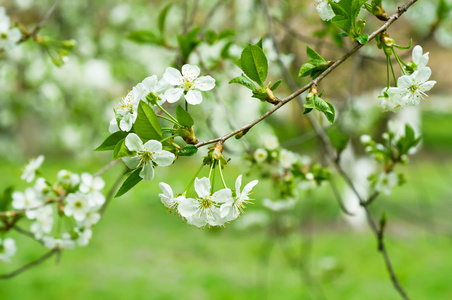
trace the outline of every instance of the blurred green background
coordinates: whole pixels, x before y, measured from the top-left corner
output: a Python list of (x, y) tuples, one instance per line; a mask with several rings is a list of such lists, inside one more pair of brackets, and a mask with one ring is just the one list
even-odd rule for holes
[[(262, 199), (276, 197), (270, 182), (263, 180), (254, 191), (255, 203), (243, 218), (221, 229), (198, 229), (167, 213), (158, 197), (158, 181), (168, 182), (176, 190), (182, 190), (198, 167), (201, 155), (191, 158), (183, 158), (170, 168), (159, 170), (156, 181), (141, 184), (124, 196), (113, 200), (102, 220), (96, 227), (89, 246), (63, 252), (57, 263), (54, 258), (12, 279), (0, 281), (0, 299), (366, 299), (400, 299), (390, 281), (375, 239), (367, 226), (353, 227), (344, 218), (328, 185), (314, 192), (300, 194), (294, 213), (286, 216), (272, 214), (262, 206)], [(77, 44), (67, 63), (59, 68), (53, 65), (47, 53), (35, 43), (29, 41), (0, 56), (0, 190), (12, 184), (18, 190), (25, 190), (26, 184), (20, 181), (21, 170), (30, 157), (45, 154), (44, 173), (54, 180), (59, 169), (93, 173), (109, 162), (110, 154), (91, 151), (108, 135), (107, 127), (117, 100), (145, 77), (154, 74), (159, 76), (178, 59), (176, 33), (182, 32), (183, 2), (174, 2), (167, 20), (167, 41), (175, 50), (149, 44), (138, 44), (127, 38), (132, 31), (144, 29), (156, 32), (156, 18), (168, 1), (86, 1), (63, 1), (41, 33), (60, 40), (75, 39)], [(452, 132), (451, 77), (447, 76), (451, 63), (452, 18), (450, 14), (432, 31), (438, 1), (419, 2), (389, 31), (405, 45), (412, 36), (414, 45), (428, 36), (423, 45), (425, 51), (430, 51), (430, 65), (437, 83), (429, 99), (413, 114), (420, 119), (418, 130), (423, 136), (422, 148), (400, 170), (406, 174), (407, 184), (396, 188), (391, 196), (382, 196), (371, 208), (376, 217), (384, 210), (389, 218), (386, 239), (395, 270), (403, 286), (414, 299), (452, 299), (451, 277), (452, 197)], [(258, 1), (224, 1), (206, 28), (218, 32), (229, 27), (237, 31), (229, 38), (215, 45), (200, 44), (199, 50), (217, 82), (217, 87), (238, 124), (245, 124), (270, 106), (251, 99), (248, 91), (226, 85), (230, 79), (241, 74), (232, 65), (243, 46), (267, 34), (266, 21)], [(393, 115), (379, 113), (375, 92), (385, 84), (383, 63), (361, 56), (345, 64), (324, 81), (323, 87), (343, 117), (340, 122), (346, 128), (347, 121), (358, 124), (347, 129), (355, 142), (362, 133), (379, 134)], [(314, 10), (312, 1), (269, 1), (272, 14), (306, 37), (325, 35), (324, 42), (316, 38), (311, 43), (324, 55), (335, 59), (352, 45), (346, 40), (335, 47), (334, 31), (321, 23)], [(251, 131), (249, 141), (254, 146), (259, 146), (259, 137), (273, 127), (283, 145), (295, 152), (319, 159), (315, 138), (300, 142), (296, 138), (309, 135), (312, 131), (294, 104)], [(209, 95), (203, 103), (204, 107), (192, 109), (198, 123), (197, 135), (202, 140), (215, 137), (230, 130), (223, 109), (217, 110), (214, 96)], [(13, 20), (31, 28), (41, 19), (53, 1), (14, 0), (1, 2)], [(290, 68), (299, 87), (306, 82), (295, 77), (305, 59), (305, 42), (294, 38), (275, 23), (278, 38)], [(7, 235), (16, 238), (18, 251), (11, 264), (0, 263), (0, 273), (6, 273), (44, 254), (43, 247), (31, 239), (13, 232)], [(228, 154), (234, 158), (226, 171), (226, 182), (232, 186), (237, 175), (249, 172), (247, 165), (239, 163), (240, 144), (232, 141)], [(199, 1), (193, 26), (201, 26), (217, 1)], [(119, 165), (104, 174), (108, 189), (122, 170)], [(267, 222), (251, 225), (245, 218), (257, 211), (268, 218)], [(272, 81), (282, 77), (276, 63), (270, 59)], [(362, 119), (350, 117), (350, 102), (355, 102)], [(388, 13), (405, 1), (386, 1)], [(217, 52), (231, 42), (228, 54), (219, 60)], [(275, 222), (283, 222), (289, 231), (274, 231)], [(354, 67), (363, 72), (355, 79), (348, 78)], [(364, 49), (366, 56), (381, 57), (377, 52)], [(287, 95), (290, 90), (282, 85), (280, 95)], [(380, 24), (369, 19), (368, 26), (374, 28)], [(195, 1), (188, 1), (188, 11), (192, 11)], [(254, 180), (252, 172), (243, 182)]]

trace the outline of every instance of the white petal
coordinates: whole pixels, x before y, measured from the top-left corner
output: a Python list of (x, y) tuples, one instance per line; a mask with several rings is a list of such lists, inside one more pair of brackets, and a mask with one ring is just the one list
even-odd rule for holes
[(136, 156), (132, 156), (134, 157), (123, 157), (122, 159), (123, 161), (129, 169), (135, 169), (138, 165), (140, 161), (140, 157)]
[(155, 140), (150, 140), (145, 143), (143, 148), (146, 148), (148, 151), (153, 152), (158, 152), (162, 150), (162, 145), (159, 141)]
[(211, 200), (217, 203), (226, 203), (233, 202), (232, 193), (232, 192), (229, 188), (225, 188), (218, 191), (213, 194)]
[(192, 82), (198, 77), (200, 73), (200, 68), (195, 65), (185, 64), (182, 68), (182, 74), (185, 79), (191, 82)]
[(258, 184), (258, 180), (254, 180), (250, 182), (244, 187), (242, 194), (244, 195), (248, 195), (251, 191), (254, 186)]
[(141, 178), (146, 181), (152, 181), (152, 180), (154, 177), (154, 169), (152, 165), (150, 164), (144, 166), (143, 167), (139, 175), (140, 175)]
[(98, 191), (103, 189), (105, 185), (105, 184), (104, 180), (100, 177), (94, 177), (93, 182), (93, 186), (94, 190)]
[(195, 105), (200, 104), (202, 101), (202, 95), (200, 91), (194, 90), (189, 90), (185, 96), (186, 101), (190, 104)]
[(173, 163), (175, 156), (173, 153), (164, 150), (164, 151), (159, 152), (155, 152), (153, 155), (153, 157), (156, 163), (160, 166), (162, 166), (162, 167), (171, 165)]
[(167, 184), (163, 182), (160, 182), (159, 185), (160, 188), (163, 193), (167, 198), (171, 199), (175, 196), (173, 196), (173, 192), (170, 186)]
[(194, 216), (196, 213), (198, 209), (198, 206), (199, 204), (197, 200), (192, 198), (188, 198), (179, 203), (178, 210), (180, 214), (181, 215), (186, 218), (190, 218)]
[(429, 67), (425, 67), (425, 68), (418, 69), (417, 73), (416, 74), (414, 79), (418, 84), (421, 83), (426, 82), (430, 77), (432, 72), (430, 68)]
[(415, 64), (419, 65), (419, 63), (421, 59), (423, 52), (423, 50), (421, 46), (417, 45), (413, 48), (412, 55), (412, 59)]
[(181, 88), (169, 88), (164, 94), (164, 96), (169, 103), (173, 103), (179, 100), (183, 93), (183, 89)]
[(436, 83), (436, 81), (435, 81), (431, 80), (433, 81), (428, 81), (421, 85), (420, 88), (423, 92), (425, 92), (431, 90)]
[(145, 94), (147, 94), (152, 91), (155, 91), (156, 86), (158, 82), (158, 79), (156, 75), (153, 75), (146, 78), (142, 81), (142, 84), (147, 93)]
[(171, 67), (168, 67), (163, 75), (163, 78), (170, 84), (176, 86), (181, 85), (183, 82), (183, 78), (179, 70), (176, 69)]
[(131, 151), (138, 151), (142, 149), (143, 148), (143, 144), (140, 138), (135, 133), (132, 133), (128, 134), (125, 140), (125, 144), (127, 148)]
[(201, 179), (196, 178), (195, 181), (194, 185), (196, 193), (197, 193), (200, 198), (204, 198), (210, 195), (210, 191), (211, 187), (209, 179), (205, 177), (204, 177)]
[(404, 75), (398, 78), (398, 87), (404, 89), (408, 89), (413, 83), (413, 79), (410, 77), (412, 76)]
[(109, 128), (108, 129), (110, 133), (114, 133), (118, 131), (119, 131), (119, 127), (117, 123), (116, 118), (113, 118), (110, 122)]
[(242, 175), (239, 175), (236, 180), (235, 185), (236, 193), (238, 196), (241, 192), (240, 190), (242, 182)]
[(194, 81), (193, 86), (193, 87), (202, 91), (206, 91), (211, 90), (215, 87), (215, 79), (210, 76), (201, 76)]

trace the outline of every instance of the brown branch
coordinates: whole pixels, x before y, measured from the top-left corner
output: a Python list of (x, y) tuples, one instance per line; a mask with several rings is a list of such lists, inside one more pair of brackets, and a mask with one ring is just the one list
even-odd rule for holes
[[(258, 118), (250, 123), (240, 128), (221, 137), (197, 143), (195, 146), (199, 148), (206, 145), (218, 142), (224, 142), (228, 139), (243, 131), (247, 131), (260, 122), (289, 102), (314, 85), (316, 85), (335, 69), (344, 62), (361, 48), (365, 45), (358, 44), (333, 63), (332, 65), (323, 72), (315, 79), (303, 87), (294, 92), (290, 95), (282, 99), (277, 99), (280, 101), (274, 107)], [(368, 41), (370, 41), (379, 34), (384, 31), (402, 15), (410, 6), (414, 4), (418, 0), (411, 0), (404, 5), (398, 8), (397, 12), (392, 15), (385, 24), (375, 31), (370, 35)], [(329, 139), (323, 132), (318, 135), (323, 139)]]
[(60, 253), (61, 249), (57, 248), (54, 248), (39, 258), (9, 273), (4, 274), (0, 274), (0, 279), (8, 279), (13, 277), (27, 270), (32, 267), (36, 266), (40, 264), (51, 257), (55, 254)]

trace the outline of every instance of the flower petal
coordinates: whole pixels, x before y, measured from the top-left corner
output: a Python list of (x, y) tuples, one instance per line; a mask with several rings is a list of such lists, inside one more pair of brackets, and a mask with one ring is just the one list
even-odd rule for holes
[(193, 87), (202, 91), (206, 91), (211, 90), (215, 87), (215, 79), (210, 76), (201, 76), (194, 81), (193, 86)]
[(117, 123), (116, 118), (113, 118), (110, 122), (109, 128), (108, 129), (110, 133), (114, 133), (118, 131), (119, 131), (119, 127)]
[(232, 193), (232, 192), (229, 188), (225, 188), (218, 191), (213, 194), (211, 200), (217, 203), (226, 203), (233, 202)]
[(200, 104), (202, 101), (202, 95), (200, 91), (194, 90), (189, 90), (185, 96), (186, 101), (190, 104), (195, 105)]
[(204, 177), (201, 179), (196, 178), (195, 180), (194, 187), (196, 192), (200, 198), (204, 198), (210, 195), (210, 191), (211, 185), (209, 179), (205, 177)]
[(403, 89), (407, 89), (413, 84), (413, 80), (412, 77), (407, 75), (402, 75), (404, 76), (399, 77), (397, 83), (398, 83), (398, 87)]
[(129, 157), (123, 157), (122, 159), (123, 161), (129, 169), (135, 169), (138, 165), (141, 159), (137, 156)]
[(155, 91), (156, 86), (158, 82), (158, 79), (156, 75), (153, 75), (146, 78), (142, 81), (142, 85), (145, 91), (146, 91), (146, 96), (149, 92), (154, 91)]
[(162, 150), (162, 145), (159, 141), (155, 140), (149, 140), (149, 141), (145, 143), (143, 148), (145, 148), (149, 151), (152, 152), (158, 152)]
[(254, 186), (258, 184), (258, 180), (254, 180), (250, 182), (244, 187), (242, 194), (243, 195), (248, 195), (251, 191)]
[(418, 85), (419, 84), (425, 82), (429, 79), (432, 73), (431, 69), (429, 67), (425, 67), (425, 68), (418, 69), (414, 78), (414, 79)]
[(168, 198), (168, 199), (172, 199), (173, 197), (173, 192), (170, 186), (167, 184), (163, 182), (161, 182), (160, 181), (159, 186), (164, 196)]
[(138, 135), (134, 133), (129, 133), (131, 134), (128, 134), (125, 140), (125, 144), (127, 148), (131, 151), (138, 151), (142, 149), (143, 148), (143, 144), (141, 140), (138, 136)]
[(199, 202), (195, 199), (191, 198), (188, 198), (182, 201), (181, 201), (178, 207), (178, 211), (180, 214), (182, 216), (186, 218), (190, 218), (194, 216), (198, 210)]
[(242, 175), (239, 175), (236, 180), (235, 185), (236, 193), (238, 196), (241, 192), (240, 190), (242, 182)]
[(436, 81), (435, 81), (431, 80), (433, 81), (428, 81), (421, 85), (420, 86), (419, 88), (424, 92), (431, 90), (436, 83)]
[(169, 88), (164, 94), (164, 96), (169, 103), (173, 103), (179, 100), (183, 93), (183, 89), (181, 88)]
[(159, 152), (155, 152), (153, 156), (154, 159), (157, 164), (162, 167), (171, 165), (173, 163), (175, 156), (173, 153), (164, 150), (164, 151)]
[(192, 82), (199, 76), (200, 72), (200, 71), (199, 67), (195, 65), (185, 64), (182, 68), (182, 74), (184, 78), (185, 79), (191, 82)]
[(419, 65), (419, 63), (423, 53), (423, 50), (421, 46), (417, 45), (413, 48), (412, 55), (412, 59), (415, 64)]
[(154, 177), (154, 169), (152, 165), (150, 164), (148, 164), (144, 166), (143, 167), (139, 175), (140, 175), (141, 178), (146, 181), (152, 181), (152, 180)]
[(170, 84), (176, 86), (181, 85), (183, 82), (183, 78), (179, 70), (176, 69), (171, 67), (168, 67), (163, 75), (163, 78)]

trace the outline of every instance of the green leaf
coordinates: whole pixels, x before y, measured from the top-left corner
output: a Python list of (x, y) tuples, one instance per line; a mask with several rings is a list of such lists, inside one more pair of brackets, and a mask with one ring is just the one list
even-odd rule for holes
[(197, 153), (198, 149), (196, 146), (192, 145), (186, 145), (180, 150), (179, 155), (180, 156), (191, 156)]
[(190, 114), (179, 105), (176, 110), (176, 118), (181, 125), (187, 127), (187, 128), (191, 128), (194, 124), (194, 121)]
[(117, 193), (116, 192), (115, 198), (119, 197), (123, 195), (127, 192), (142, 180), (142, 179), (140, 176), (141, 168), (137, 169), (131, 174), (129, 176), (124, 182), (121, 186)]
[(191, 30), (191, 31), (186, 34), (188, 35), (180, 35), (177, 37), (179, 45), (181, 49), (182, 55), (185, 60), (187, 60), (189, 56), (193, 51), (201, 42), (201, 40), (197, 38), (198, 32), (199, 34), (200, 28), (196, 27)]
[(343, 16), (347, 18), (348, 19), (350, 18), (351, 10), (351, 0), (343, 0), (338, 3), (337, 3), (330, 0), (328, 1), (332, 8), (336, 16)]
[(344, 31), (348, 34), (350, 35), (351, 27), (351, 23), (349, 18), (341, 15), (336, 15), (336, 16), (332, 18), (331, 22)]
[(158, 28), (162, 35), (164, 34), (165, 23), (167, 15), (173, 3), (170, 3), (164, 7), (160, 13), (158, 17)]
[(361, 34), (360, 36), (355, 39), (361, 44), (364, 45), (368, 42), (368, 35), (366, 34)]
[(328, 121), (332, 124), (334, 123), (335, 115), (335, 111), (334, 106), (330, 103), (326, 101), (325, 101), (327, 104), (329, 108), (329, 111), (325, 111), (324, 113)]
[(134, 129), (137, 135), (145, 142), (152, 139), (157, 140), (162, 140), (162, 135), (161, 126), (157, 116), (152, 108), (148, 104), (143, 101), (140, 101), (137, 112), (137, 118), (134, 125)]
[(268, 94), (265, 92), (257, 91), (253, 91), (252, 96), (254, 98), (260, 99), (262, 101), (266, 101), (267, 97), (268, 99)]
[(219, 40), (227, 38), (232, 37), (235, 35), (235, 30), (231, 29), (226, 29), (222, 30), (218, 35), (218, 38)]
[(3, 192), (3, 194), (0, 199), (0, 211), (6, 211), (9, 206), (12, 202), (13, 200), (12, 196), (13, 190), (14, 192), (13, 186), (8, 186)]
[(125, 138), (123, 139), (121, 139), (116, 145), (113, 151), (113, 159), (117, 159), (118, 158), (132, 156), (133, 154), (127, 147), (125, 144)]
[(213, 45), (216, 41), (218, 37), (214, 30), (207, 30), (204, 34), (205, 39), (206, 41), (209, 45)]
[(369, 0), (353, 0), (351, 6), (352, 6), (351, 11), (351, 18), (352, 22), (355, 22), (364, 3), (368, 1)]
[(308, 46), (306, 47), (306, 51), (307, 57), (311, 60), (319, 60), (325, 62), (326, 62), (321, 55), (320, 55), (314, 50)]
[(270, 88), (272, 91), (276, 90), (279, 86), (282, 81), (283, 80), (279, 80), (275, 82)]
[(329, 128), (327, 132), (333, 146), (337, 149), (338, 153), (342, 152), (346, 147), (348, 143), (350, 136), (350, 135), (343, 132), (337, 127), (333, 126)]
[(242, 65), (241, 59), (239, 59), (234, 62), (236, 66), (237, 66), (242, 70), (243, 70)]
[(259, 47), (259, 48), (263, 50), (262, 37), (255, 45)]
[(114, 149), (118, 142), (126, 137), (128, 133), (127, 132), (119, 131), (112, 134), (108, 137), (105, 140), (101, 145), (94, 150), (95, 151), (99, 151), (114, 150)]
[(248, 88), (254, 92), (258, 90), (257, 89), (255, 85), (252, 81), (242, 74), (243, 75), (237, 76), (239, 77), (233, 78), (230, 82), (229, 80), (229, 84), (233, 83), (237, 83), (242, 85)]
[(156, 36), (156, 34), (151, 31), (147, 30), (138, 30), (131, 32), (127, 38), (137, 43), (144, 44), (154, 44), (161, 45), (163, 44), (162, 39)]
[(243, 51), (241, 55), (241, 65), (244, 72), (248, 77), (263, 87), (263, 82), (266, 80), (268, 71), (268, 64), (267, 59), (264, 53), (261, 48), (255, 45), (249, 44)]

